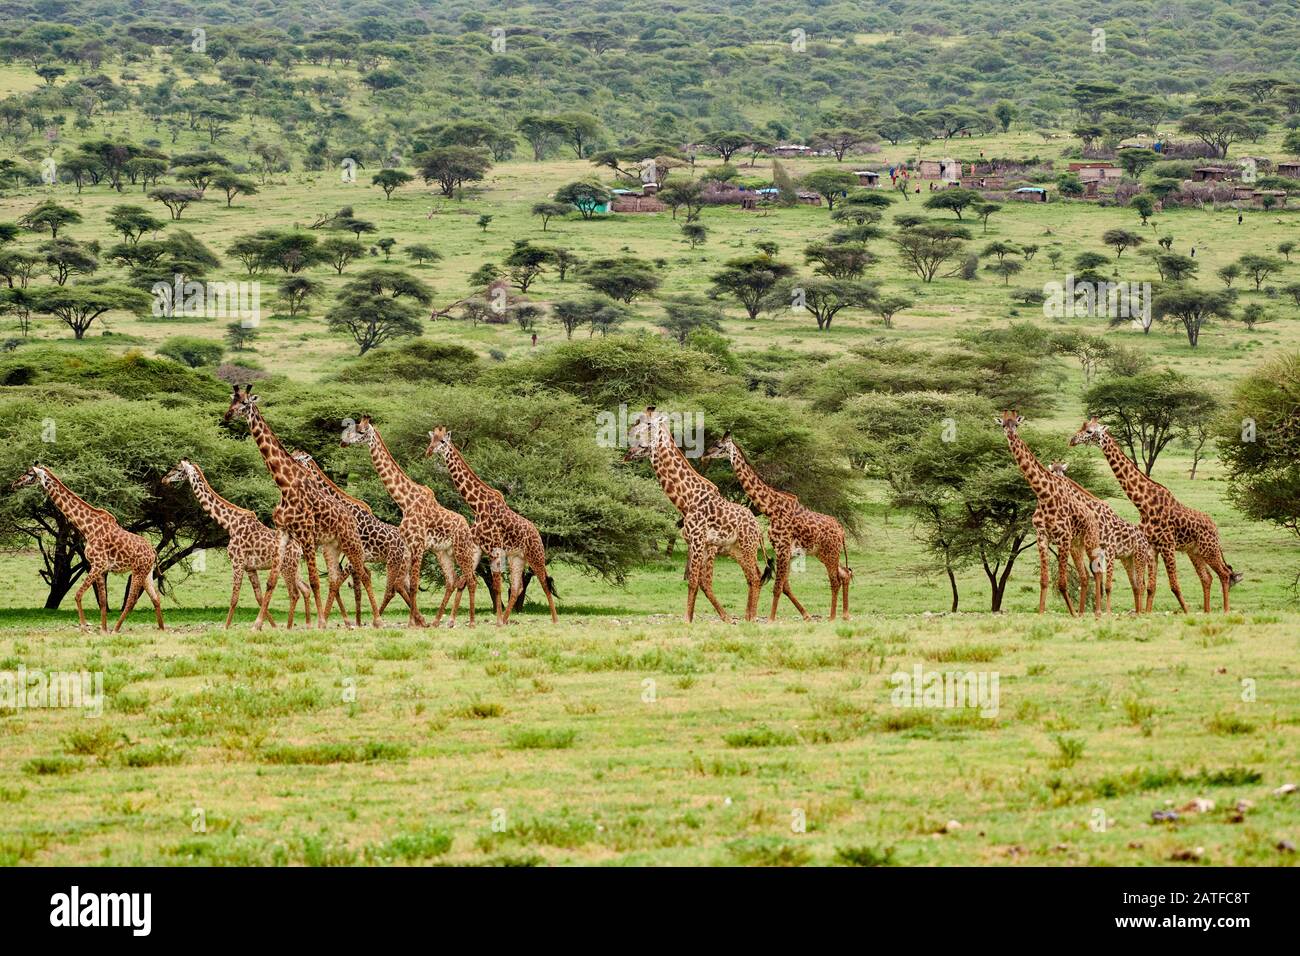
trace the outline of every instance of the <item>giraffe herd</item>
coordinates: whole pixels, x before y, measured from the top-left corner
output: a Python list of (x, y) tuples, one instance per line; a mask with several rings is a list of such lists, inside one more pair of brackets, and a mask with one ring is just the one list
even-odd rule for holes
[(1170, 587), (1183, 612), (1189, 611), (1178, 582), (1175, 551), (1183, 551), (1191, 559), (1203, 588), (1203, 611), (1211, 611), (1211, 581), (1216, 574), (1221, 582), (1223, 611), (1229, 611), (1229, 589), (1243, 578), (1224, 559), (1218, 528), (1209, 515), (1181, 504), (1167, 488), (1147, 476), (1123, 451), (1105, 425), (1093, 416), (1070, 438), (1069, 445), (1098, 445), (1124, 492), (1139, 512), (1140, 523), (1135, 526), (1066, 475), (1066, 462), (1055, 461), (1045, 469), (1017, 432), (1024, 419), (1014, 411), (1004, 411), (996, 421), (1004, 430), (1011, 453), (1038, 502), (1033, 518), (1040, 565), (1040, 613), (1045, 613), (1050, 574), (1050, 549), (1057, 551), (1057, 587), (1071, 615), (1075, 613), (1068, 589), (1067, 554), (1078, 570), (1080, 585), (1078, 615), (1086, 613), (1089, 574), (1095, 591), (1094, 614), (1100, 614), (1103, 572), (1106, 610), (1110, 611), (1114, 560), (1120, 560), (1128, 573), (1137, 614), (1152, 612), (1156, 588), (1157, 554), (1165, 565)]
[[(463, 593), (469, 591), (469, 624), (475, 625), (476, 570), (481, 557), (489, 561), (496, 624), (506, 625), (522, 594), (526, 568), (537, 580), (556, 623), (555, 591), (539, 530), (508, 505), (503, 494), (477, 476), (444, 426), (430, 431), (425, 457), (440, 457), (455, 488), (475, 516), (473, 522), (440, 504), (433, 490), (413, 480), (394, 459), (369, 416), (346, 426), (341, 446), (364, 446), (385, 489), (403, 515), (396, 527), (378, 518), (367, 503), (340, 489), (307, 452), (286, 450), (263, 415), (250, 386), (235, 386), (224, 420), (243, 419), (281, 495), (268, 529), (253, 512), (228, 502), (211, 486), (199, 465), (185, 457), (161, 479), (167, 485), (188, 485), (203, 511), (227, 532), (233, 584), (225, 627), (232, 625), (244, 575), (248, 575), (259, 606), (254, 628), (275, 624), (269, 607), (280, 576), (289, 592), (288, 626), (292, 628), (299, 598), (309, 625), (314, 602), (317, 627), (324, 627), (336, 601), (345, 626), (361, 625), (361, 590), (366, 591), (375, 627), (394, 595), (406, 602), (412, 627), (428, 624), (417, 606), (424, 553), (433, 551), (446, 587), (433, 626), (439, 625), (451, 600), (450, 625), (455, 626)], [(1033, 517), (1040, 567), (1039, 613), (1046, 612), (1051, 552), (1057, 552), (1056, 587), (1072, 616), (1076, 611), (1067, 585), (1071, 562), (1081, 581), (1077, 614), (1083, 615), (1092, 590), (1094, 614), (1110, 610), (1114, 560), (1124, 565), (1133, 593), (1135, 614), (1152, 612), (1159, 556), (1182, 611), (1189, 610), (1178, 585), (1175, 551), (1187, 553), (1203, 586), (1203, 608), (1208, 613), (1213, 575), (1221, 581), (1224, 612), (1229, 608), (1229, 588), (1243, 578), (1225, 561), (1217, 528), (1209, 516), (1184, 505), (1129, 460), (1104, 424), (1093, 416), (1070, 440), (1071, 445), (1097, 444), (1141, 519), (1135, 526), (1066, 475), (1065, 461), (1043, 466), (1018, 433), (1024, 418), (1008, 410), (997, 419), (1013, 457), (1038, 502)], [(773, 487), (760, 476), (729, 431), (704, 452), (703, 462), (726, 459), (754, 508), (766, 518), (774, 556), (760, 573), (758, 555), (767, 555), (758, 521), (751, 509), (729, 499), (689, 461), (673, 437), (668, 417), (650, 406), (632, 422), (624, 461), (648, 460), (666, 496), (682, 516), (680, 528), (687, 545), (685, 620), (690, 624), (700, 589), (725, 623), (732, 620), (712, 589), (716, 557), (729, 555), (740, 565), (748, 587), (745, 620), (755, 620), (762, 584), (775, 574), (770, 620), (775, 621), (781, 596), (786, 596), (805, 620), (811, 619), (789, 584), (793, 560), (811, 554), (825, 566), (830, 590), (830, 620), (849, 617), (849, 568), (845, 530), (836, 519), (805, 507), (796, 495)], [(148, 540), (121, 527), (110, 513), (86, 503), (39, 461), (11, 485), (14, 489), (39, 485), (82, 537), (88, 572), (75, 597), (80, 627), (86, 628), (83, 594), (93, 586), (100, 612), (100, 631), (107, 631), (107, 574), (128, 572), (131, 583), (114, 631), (119, 631), (143, 591), (151, 597), (159, 629), (165, 626), (154, 572), (158, 557)], [(376, 602), (368, 563), (384, 564), (387, 574), (383, 602)], [(349, 578), (354, 595), (355, 617), (350, 621), (340, 589)], [(329, 589), (323, 602), (316, 550), (324, 552)], [(308, 582), (298, 577), (301, 560), (307, 562)], [(257, 572), (268, 572), (264, 588)]]

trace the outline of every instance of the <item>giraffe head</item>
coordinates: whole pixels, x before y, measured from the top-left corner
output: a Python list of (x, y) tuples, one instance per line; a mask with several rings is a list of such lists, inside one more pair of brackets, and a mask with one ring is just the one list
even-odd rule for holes
[(367, 415), (362, 417), (357, 421), (349, 423), (342, 434), (340, 443), (342, 447), (348, 447), (354, 445), (363, 445), (367, 447), (373, 447), (375, 432), (371, 423), (370, 417)]
[(11, 484), (11, 490), (17, 490), (37, 484), (43, 487), (48, 487), (49, 472), (38, 462), (34, 462), (32, 466)]
[(995, 416), (995, 421), (1004, 431), (1009, 436), (1017, 434), (1018, 427), (1024, 423), (1025, 419), (1016, 410), (1004, 410), (1000, 416)]
[(648, 457), (652, 449), (656, 436), (656, 425), (665, 417), (657, 413), (655, 406), (647, 406), (644, 411), (636, 416), (628, 430), (628, 448), (622, 460), (628, 462)]
[(452, 442), (449, 430), (443, 426), (439, 426), (428, 433), (430, 440), (425, 452), (426, 458), (436, 455), (445, 456), (450, 448)]
[(1064, 477), (1068, 469), (1068, 462), (1057, 459), (1051, 462), (1049, 470), (1054, 474), (1060, 477)]
[(241, 387), (235, 384), (230, 405), (223, 417), (223, 421), (228, 422), (233, 418), (247, 420), (252, 410), (259, 400), (251, 391), (251, 384)]
[(729, 429), (721, 438), (710, 447), (701, 457), (702, 462), (710, 461), (721, 458), (731, 459), (730, 458), (735, 447)]
[(193, 473), (193, 466), (187, 458), (182, 458), (175, 467), (174, 467), (161, 479), (162, 483), (169, 485), (182, 484), (188, 481)]
[(1071, 438), (1069, 442), (1070, 446), (1089, 444), (1101, 445), (1102, 439), (1106, 432), (1106, 426), (1098, 420), (1097, 416), (1091, 416)]

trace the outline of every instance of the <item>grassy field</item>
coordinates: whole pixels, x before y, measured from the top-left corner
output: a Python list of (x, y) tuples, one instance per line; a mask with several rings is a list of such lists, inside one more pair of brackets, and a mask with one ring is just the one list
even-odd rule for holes
[[(230, 587), (223, 554), (173, 587), (165, 602), (170, 631), (159, 635), (139, 610), (121, 636), (78, 633), (70, 597), (58, 612), (43, 612), (34, 554), (0, 558), (0, 670), (102, 671), (106, 703), (97, 720), (71, 709), (0, 709), (0, 864), (482, 863), (747, 864), (1291, 864), (1276, 844), (1297, 839), (1296, 795), (1273, 795), (1300, 767), (1296, 537), (1245, 519), (1227, 504), (1222, 469), (1212, 453), (1192, 482), (1188, 450), (1171, 446), (1153, 476), (1219, 523), (1228, 560), (1245, 575), (1228, 614), (1175, 616), (1162, 571), (1154, 618), (1132, 620), (1124, 576), (1116, 581), (1114, 616), (1070, 621), (1057, 599), (1040, 619), (1033, 552), (1019, 559), (1003, 615), (986, 615), (988, 585), (977, 571), (961, 574), (962, 614), (946, 615), (950, 595), (879, 486), (862, 486), (863, 537), (851, 545), (853, 621), (825, 623), (829, 589), (819, 566), (796, 573), (793, 587), (818, 620), (795, 623), (788, 603), (778, 624), (721, 625), (703, 609), (693, 628), (683, 626), (682, 551), (637, 570), (620, 589), (559, 567), (561, 624), (552, 628), (531, 604), (512, 628), (250, 631), (252, 591), (246, 584), (239, 627), (219, 631)], [(702, 292), (719, 264), (770, 238), (789, 262), (832, 229), (826, 208), (704, 210), (709, 242), (692, 252), (667, 213), (541, 224), (528, 210), (565, 183), (593, 174), (590, 162), (503, 162), (463, 201), (445, 200), (414, 184), (393, 195), (329, 172), (287, 174), (229, 208), (213, 197), (190, 208), (179, 223), (221, 254), (237, 235), (314, 220), (347, 204), (398, 242), (392, 258), (433, 285), (442, 306), (468, 294), (467, 275), (523, 237), (593, 257), (623, 251), (662, 263), (663, 293)], [(882, 240), (870, 277), (916, 301), (888, 331), (866, 314), (846, 312), (824, 333), (806, 313), (777, 313), (752, 323), (731, 307), (723, 329), (735, 350), (771, 347), (834, 353), (884, 337), (925, 349), (946, 347), (957, 332), (1043, 318), (1037, 307), (1015, 307), (1000, 279), (918, 281)], [(1264, 301), (1276, 320), (1252, 331), (1225, 322), (1208, 327), (1194, 352), (1177, 329), (1109, 333), (1199, 380), (1222, 388), (1278, 350), (1300, 347), (1300, 322), (1291, 300), (1243, 289), (1242, 302)], [(1063, 280), (1068, 263), (1114, 226), (1140, 230), (1132, 209), (1059, 202), (1005, 205), (971, 247), (999, 239), (1042, 247), (1012, 287)], [(1195, 246), (1204, 286), (1219, 266), (1300, 236), (1300, 212), (1162, 212), (1144, 236), (1172, 235), (1179, 253)], [(322, 322), (323, 299), (300, 320), (264, 319), (251, 359), (301, 383), (321, 381), (356, 351)], [(997, 716), (962, 707), (908, 708), (891, 701), (891, 675), (917, 667), (998, 677)], [(222, 337), (224, 323), (108, 316), (89, 337), (151, 354), (173, 334)], [(426, 334), (509, 358), (532, 348), (519, 328), (443, 319)], [(52, 194), (85, 217), (68, 235), (109, 245), (108, 208), (143, 195), (61, 186)], [(1051, 156), (1066, 144), (1016, 132), (922, 151)], [(1032, 426), (1069, 435), (1083, 418), (1081, 370), (1061, 362), (1055, 413)], [(239, 162), (268, 130), (245, 118), (218, 147)], [(743, 580), (732, 562), (719, 562), (718, 595), (733, 613), (744, 605)], [(108, 115), (94, 133), (166, 137), (136, 116)], [(0, 190), (0, 221), (13, 221), (49, 192)], [(1130, 252), (1114, 262), (1117, 279), (1155, 280), (1149, 261)], [(529, 294), (543, 304), (580, 292), (547, 273)], [(412, 268), (402, 250), (415, 242), (431, 243), (445, 258)], [(0, 94), (36, 85), (23, 71), (0, 70)], [(1199, 608), (1201, 591), (1186, 559), (1179, 559), (1184, 595)], [(32, 335), (75, 348), (66, 329), (44, 321)], [(630, 326), (653, 329), (661, 306), (646, 301)], [(563, 329), (543, 321), (539, 349), (563, 342)], [(314, 270), (333, 292), (371, 258), (341, 275)], [(869, 159), (915, 159), (912, 144)], [(1300, 260), (1270, 282), (1300, 281)], [(273, 277), (263, 276), (263, 314), (270, 313)], [(235, 260), (209, 278), (242, 279)], [(1178, 821), (1152, 823), (1152, 811), (1173, 809)], [(1053, 269), (1045, 252), (1058, 242), (1065, 258)], [(920, 212), (919, 196), (885, 216)], [(1198, 798), (1216, 804), (1202, 813), (1180, 810)], [(1278, 156), (1275, 139), (1249, 151)], [(201, 146), (189, 133), (170, 150)]]

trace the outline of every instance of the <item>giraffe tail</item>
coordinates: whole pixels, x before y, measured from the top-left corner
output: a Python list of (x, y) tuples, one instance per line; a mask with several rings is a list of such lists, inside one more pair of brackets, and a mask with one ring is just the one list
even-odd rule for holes
[(547, 587), (552, 596), (558, 599), (560, 596), (556, 589), (553, 577), (548, 574), (546, 579)]

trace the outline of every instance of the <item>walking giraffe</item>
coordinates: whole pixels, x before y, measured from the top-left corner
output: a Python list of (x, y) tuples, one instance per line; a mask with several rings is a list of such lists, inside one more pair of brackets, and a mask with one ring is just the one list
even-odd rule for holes
[[(164, 484), (188, 483), (202, 509), (229, 534), (227, 553), (232, 571), (232, 590), (225, 628), (230, 628), (237, 605), (244, 574), (248, 574), (259, 609), (262, 605), (262, 591), (257, 571), (267, 570), (277, 563), (289, 589), (288, 627), (292, 628), (299, 598), (303, 599), (305, 615), (310, 616), (310, 592), (299, 576), (300, 549), (293, 543), (280, 555), (279, 534), (262, 524), (255, 513), (235, 505), (214, 490), (197, 464), (183, 457), (178, 464), (162, 478)], [(268, 610), (267, 620), (274, 628), (275, 624)]]
[(142, 590), (146, 590), (154, 606), (158, 629), (165, 629), (159, 593), (152, 576), (157, 559), (153, 546), (143, 537), (123, 529), (110, 513), (89, 504), (73, 492), (49, 469), (37, 462), (10, 486), (15, 490), (38, 484), (46, 493), (54, 505), (83, 537), (85, 559), (89, 567), (86, 577), (75, 596), (80, 628), (86, 628), (83, 600), (84, 591), (93, 586), (100, 613), (100, 630), (106, 633), (108, 604), (106, 580), (109, 573), (126, 571), (130, 574), (130, 588), (120, 616), (113, 630), (118, 633), (135, 605)]
[[(481, 552), (489, 555), (493, 585), (494, 608), (498, 625), (506, 625), (522, 590), (525, 564), (539, 582), (548, 603), (553, 624), (558, 621), (553, 594), (553, 582), (547, 573), (543, 543), (535, 525), (508, 507), (501, 492), (482, 481), (473, 471), (455, 446), (447, 429), (441, 426), (429, 432), (430, 441), (424, 456), (440, 455), (445, 462), (452, 482), (475, 515), (474, 536)], [(502, 573), (508, 566), (510, 573), (510, 598), (508, 604), (500, 600)]]
[(1212, 572), (1218, 576), (1221, 583), (1224, 613), (1229, 610), (1229, 589), (1244, 576), (1234, 571), (1224, 558), (1218, 529), (1211, 516), (1181, 504), (1168, 489), (1146, 475), (1123, 451), (1105, 425), (1094, 416), (1086, 421), (1070, 440), (1071, 445), (1094, 444), (1100, 447), (1122, 488), (1141, 516), (1141, 530), (1163, 561), (1171, 590), (1185, 613), (1188, 609), (1177, 580), (1175, 551), (1185, 551), (1192, 562), (1203, 587), (1203, 609), (1209, 613)]
[(1075, 614), (1068, 590), (1067, 555), (1073, 556), (1080, 580), (1080, 617), (1086, 612), (1090, 566), (1095, 592), (1094, 614), (1099, 616), (1102, 597), (1102, 575), (1107, 557), (1101, 546), (1097, 519), (1090, 508), (1069, 487), (1045, 469), (1017, 433), (1024, 420), (1016, 411), (1005, 411), (996, 420), (1003, 430), (1013, 457), (1038, 501), (1032, 520), (1036, 532), (1040, 569), (1040, 594), (1039, 613), (1045, 613), (1050, 576), (1049, 545), (1057, 549), (1057, 587), (1071, 615)]
[[(315, 561), (316, 546), (323, 548), (330, 585), (330, 605), (337, 596), (344, 575), (339, 564), (344, 554), (354, 568), (353, 587), (358, 587), (357, 578), (361, 578), (372, 608), (374, 627), (380, 626), (380, 617), (354, 516), (336, 500), (321, 491), (305, 470), (293, 461), (260, 412), (259, 400), (249, 386), (235, 386), (231, 402), (222, 420), (245, 419), (268, 469), (280, 490), (281, 498), (271, 517), (280, 534), (279, 548), (283, 554), (291, 542), (298, 544), (307, 562), (309, 578), (316, 606), (318, 627), (325, 627), (325, 603), (321, 601), (319, 576)], [(278, 566), (273, 564), (270, 570), (261, 608), (254, 625), (255, 629), (261, 629), (278, 576)], [(344, 614), (344, 626), (352, 626)]]
[[(769, 519), (769, 534), (776, 560), (772, 608), (769, 620), (774, 622), (780, 598), (784, 593), (806, 621), (810, 617), (793, 593), (789, 581), (792, 554), (796, 549), (802, 554), (814, 554), (827, 570), (831, 591), (830, 621), (836, 619), (838, 593), (843, 589), (843, 617), (848, 620), (848, 590), (853, 571), (848, 567), (845, 533), (840, 523), (832, 517), (811, 510), (804, 506), (794, 494), (775, 489), (763, 481), (727, 430), (720, 440), (701, 457), (704, 462), (727, 456), (739, 482), (756, 509)], [(839, 563), (842, 552), (845, 559), (844, 564)]]
[[(381, 616), (396, 592), (403, 598), (409, 607), (409, 623), (413, 626), (427, 626), (410, 592), (409, 553), (406, 539), (399, 528), (384, 521), (375, 515), (368, 504), (342, 490), (325, 474), (311, 454), (295, 449), (291, 454), (295, 462), (307, 470), (320, 489), (337, 500), (353, 514), (367, 562), (384, 563), (386, 571), (386, 590), (378, 608)], [(360, 625), (361, 608), (359, 591), (354, 590), (356, 624)], [(339, 596), (340, 613), (347, 617)], [(327, 620), (332, 607), (326, 605)]]
[(1094, 495), (1067, 476), (1068, 463), (1062, 460), (1054, 460), (1050, 467), (1051, 474), (1066, 482), (1081, 496), (1097, 518), (1101, 546), (1109, 558), (1105, 583), (1106, 611), (1111, 612), (1114, 564), (1118, 560), (1124, 566), (1132, 588), (1135, 604), (1135, 613), (1140, 614), (1144, 611), (1143, 595), (1145, 594), (1145, 612), (1151, 613), (1156, 586), (1156, 560), (1154, 550), (1139, 527), (1121, 517), (1108, 503)]
[(713, 483), (698, 473), (675, 443), (667, 417), (650, 405), (635, 420), (628, 434), (629, 447), (623, 461), (648, 458), (665, 494), (683, 516), (682, 535), (688, 546), (686, 622), (692, 623), (697, 593), (701, 588), (723, 621), (730, 622), (730, 617), (713, 592), (712, 583), (716, 555), (729, 554), (741, 566), (748, 586), (746, 621), (755, 620), (761, 585), (769, 575), (759, 573), (756, 556), (762, 545), (758, 521), (748, 509), (723, 497)]
[(373, 466), (390, 496), (403, 512), (400, 526), (407, 538), (411, 562), (410, 570), (411, 592), (417, 599), (423, 555), (426, 549), (433, 551), (443, 574), (445, 591), (433, 625), (439, 624), (454, 589), (455, 595), (451, 613), (451, 627), (455, 625), (463, 590), (469, 588), (469, 626), (474, 627), (476, 572), (481, 552), (464, 516), (442, 506), (432, 489), (411, 479), (395, 460), (369, 417), (365, 416), (344, 431), (341, 441), (342, 446), (365, 445), (369, 450)]

